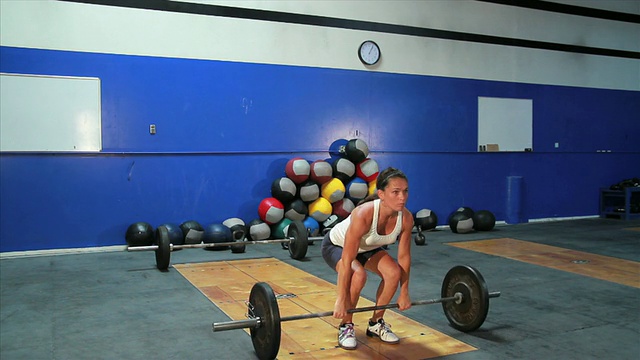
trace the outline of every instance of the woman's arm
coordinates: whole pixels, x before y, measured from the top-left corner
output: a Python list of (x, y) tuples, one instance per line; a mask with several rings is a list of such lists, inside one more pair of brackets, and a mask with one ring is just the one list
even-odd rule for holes
[(402, 230), (399, 236), (398, 255), (398, 263), (401, 269), (400, 292), (398, 300), (399, 308), (401, 310), (407, 309), (411, 306), (411, 302), (409, 294), (409, 284), (411, 260), (411, 243), (412, 239), (411, 236), (414, 223), (413, 220), (413, 216), (409, 210), (405, 208), (403, 211), (403, 219)]

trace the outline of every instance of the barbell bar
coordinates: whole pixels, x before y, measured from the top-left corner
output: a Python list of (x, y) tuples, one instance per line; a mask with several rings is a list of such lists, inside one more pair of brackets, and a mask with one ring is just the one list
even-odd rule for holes
[[(489, 293), (484, 279), (478, 270), (470, 266), (459, 265), (450, 269), (444, 278), (441, 290), (441, 298), (411, 302), (412, 306), (441, 303), (446, 317), (454, 328), (464, 332), (469, 332), (477, 329), (482, 325), (488, 313), (489, 299), (498, 297), (502, 294), (498, 292)], [(259, 359), (275, 359), (279, 351), (281, 336), (281, 322), (322, 317), (333, 315), (333, 311), (287, 316), (281, 317), (276, 297), (272, 288), (266, 282), (258, 282), (252, 287), (247, 304), (248, 308), (247, 315), (249, 319), (212, 323), (213, 332), (249, 328), (254, 349)], [(354, 313), (396, 308), (400, 305), (391, 304), (348, 309), (347, 313)]]
[(157, 245), (127, 247), (127, 251), (131, 252), (142, 251), (155, 251), (156, 265), (159, 270), (164, 271), (168, 269), (170, 262), (171, 252), (175, 250), (195, 248), (236, 247), (243, 247), (248, 244), (261, 244), (286, 243), (291, 257), (297, 260), (303, 259), (306, 255), (309, 241), (322, 240), (324, 237), (309, 237), (306, 229), (304, 225), (301, 221), (292, 221), (287, 230), (287, 238), (283, 239), (257, 240), (246, 240), (244, 231), (238, 229), (232, 233), (233, 242), (207, 243), (175, 245), (170, 243), (169, 231), (163, 224), (156, 229), (156, 239)]

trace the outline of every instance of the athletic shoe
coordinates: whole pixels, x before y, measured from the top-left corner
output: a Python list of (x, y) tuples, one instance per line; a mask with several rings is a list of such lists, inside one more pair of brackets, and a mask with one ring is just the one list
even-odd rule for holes
[(370, 337), (375, 336), (379, 337), (383, 342), (391, 344), (395, 344), (399, 343), (400, 339), (391, 331), (391, 325), (387, 324), (381, 317), (375, 324), (370, 321), (366, 333), (366, 335)]
[(357, 346), (357, 341), (356, 341), (354, 325), (353, 323), (342, 324), (339, 328), (338, 341), (340, 347), (344, 349), (351, 350), (355, 349)]

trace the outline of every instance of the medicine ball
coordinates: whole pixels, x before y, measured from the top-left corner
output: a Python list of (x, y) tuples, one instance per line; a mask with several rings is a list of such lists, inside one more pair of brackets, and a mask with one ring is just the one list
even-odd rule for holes
[(464, 213), (467, 217), (472, 218), (473, 218), (474, 212), (474, 210), (473, 209), (469, 207), (463, 206), (464, 207), (460, 207), (455, 211)]
[(269, 197), (271, 198), (266, 198), (261, 201), (258, 208), (258, 212), (260, 219), (269, 224), (274, 224), (278, 222), (283, 219), (284, 215), (284, 206), (277, 198)]
[(320, 232), (319, 223), (313, 218), (309, 216), (308, 216), (304, 219), (303, 224), (308, 232), (308, 236), (313, 237), (318, 236), (319, 232)]
[(368, 196), (372, 195), (376, 192), (377, 188), (377, 182), (378, 181), (374, 180), (368, 183)]
[(312, 202), (308, 207), (309, 211), (308, 212), (309, 216), (310, 216), (320, 223), (324, 222), (332, 213), (332, 205), (328, 200), (323, 197), (319, 197), (319, 198)]
[(247, 224), (248, 232), (247, 237), (253, 241), (264, 240), (268, 239), (271, 235), (271, 229), (269, 225), (260, 219), (254, 219)]
[(333, 210), (333, 214), (337, 215), (343, 219), (347, 218), (351, 213), (355, 207), (354, 203), (348, 198), (344, 198), (332, 204)]
[(277, 199), (283, 203), (287, 203), (293, 201), (297, 194), (297, 189), (296, 185), (290, 178), (286, 177), (282, 177), (274, 180), (271, 187), (271, 193), (273, 197)]
[(344, 198), (345, 193), (346, 189), (342, 181), (337, 178), (333, 178), (332, 180), (321, 185), (321, 196), (326, 199), (331, 203), (334, 203)]
[(296, 157), (289, 160), (286, 165), (285, 172), (286, 174), (294, 183), (299, 184), (305, 181), (309, 178), (310, 172), (310, 165), (308, 161), (300, 157)]
[(126, 230), (125, 239), (129, 247), (130, 246), (149, 246), (153, 244), (155, 239), (154, 230), (150, 224), (146, 222), (137, 222), (130, 225)]
[(194, 220), (190, 220), (183, 222), (180, 226), (181, 232), (182, 230), (184, 240), (184, 244), (198, 244), (202, 243), (202, 237), (204, 233), (204, 229), (201, 224)]
[(289, 204), (285, 206), (285, 218), (292, 220), (303, 221), (307, 216), (308, 212), (308, 208), (306, 204), (300, 199), (295, 199)]
[(242, 244), (246, 239), (246, 234), (247, 232), (245, 224), (243, 220), (237, 217), (235, 218), (230, 218), (223, 221), (223, 225), (227, 226), (231, 230), (232, 236), (232, 241), (238, 242), (238, 245), (232, 245), (231, 248), (232, 253), (244, 253), (246, 249), (246, 245)]
[(343, 220), (344, 219), (335, 214), (333, 214), (329, 216), (322, 224), (323, 229), (329, 229), (333, 227)]
[(236, 241), (245, 237), (246, 235), (246, 227), (244, 222), (241, 218), (234, 217), (224, 220), (222, 224), (229, 228), (232, 234), (230, 241)]
[(449, 225), (451, 229), (455, 233), (468, 233), (473, 231), (473, 219), (467, 216), (464, 212), (460, 211), (461, 212), (454, 212), (449, 219)]
[[(203, 238), (203, 242), (207, 244), (212, 243), (223, 243), (232, 241), (232, 233), (229, 227), (222, 224), (216, 223), (205, 226), (204, 231)], [(229, 246), (222, 246), (216, 247), (204, 248), (210, 250), (225, 250), (229, 249)]]
[[(161, 226), (163, 226), (167, 229), (169, 237), (169, 242), (174, 245), (183, 245), (184, 243), (184, 237), (181, 229), (179, 225), (172, 223), (166, 223)], [(180, 249), (175, 249), (178, 250)]]
[(310, 164), (310, 179), (318, 184), (322, 184), (332, 179), (333, 175), (333, 171), (332, 167), (330, 163), (324, 160), (316, 160)]
[(343, 182), (343, 184), (349, 183), (355, 176), (356, 168), (354, 163), (349, 160), (345, 158), (337, 158), (332, 164), (333, 176)]
[(281, 220), (281, 221), (274, 225), (272, 225), (271, 233), (273, 238), (276, 239), (285, 239), (288, 232), (288, 226), (291, 224), (292, 220), (285, 218)]
[(361, 178), (367, 182), (371, 182), (376, 180), (379, 173), (379, 166), (377, 162), (373, 159), (367, 158), (361, 162), (356, 165), (356, 175)]
[(346, 155), (346, 146), (349, 140), (345, 139), (337, 139), (330, 145), (329, 149), (329, 153), (330, 157), (334, 158), (341, 157), (345, 157)]
[(494, 214), (488, 210), (479, 210), (475, 212), (473, 217), (474, 229), (480, 231), (489, 231), (493, 229), (495, 225), (496, 220)]
[(435, 212), (429, 209), (424, 208), (415, 213), (414, 220), (414, 225), (419, 226), (423, 230), (430, 230), (436, 228), (438, 222), (438, 218)]
[(346, 185), (346, 192), (345, 196), (351, 199), (355, 203), (357, 203), (368, 195), (368, 185), (366, 181), (358, 177), (356, 177)]
[(320, 195), (320, 188), (318, 184), (314, 181), (308, 180), (301, 184), (298, 191), (299, 197), (303, 202), (308, 203), (316, 200)]
[(359, 163), (366, 159), (369, 154), (369, 150), (368, 146), (364, 140), (358, 139), (352, 139), (347, 142), (345, 149), (346, 157), (355, 164)]

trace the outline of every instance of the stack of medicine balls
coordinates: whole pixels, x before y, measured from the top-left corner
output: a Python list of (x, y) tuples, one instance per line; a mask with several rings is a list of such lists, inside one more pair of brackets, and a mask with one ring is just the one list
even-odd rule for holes
[[(330, 228), (348, 216), (358, 202), (374, 192), (379, 169), (377, 162), (369, 157), (368, 145), (361, 139), (340, 139), (332, 143), (329, 150), (330, 158), (311, 162), (299, 157), (292, 158), (288, 161), (284, 170), (284, 176), (274, 180), (271, 189), (271, 195), (260, 202), (258, 209), (259, 218), (253, 220), (246, 224), (239, 218), (229, 218), (220, 223), (202, 224), (195, 220), (188, 220), (181, 223), (164, 223), (159, 225), (167, 228), (171, 245), (240, 242), (245, 236), (250, 240), (281, 239), (286, 237), (288, 226), (293, 220), (302, 221), (310, 236), (317, 236), (324, 230)], [(155, 244), (157, 228), (146, 222), (131, 223), (124, 234), (128, 246), (147, 246)], [(245, 245), (240, 244), (231, 246), (232, 253), (241, 253), (245, 251)], [(207, 247), (205, 250), (227, 250), (228, 246)]]
[(291, 158), (286, 165), (283, 176), (273, 180), (271, 188), (271, 196), (263, 199), (258, 206), (258, 217), (247, 224), (247, 235), (250, 240), (285, 239), (291, 221), (302, 221), (310, 236), (317, 237), (347, 217), (359, 202), (375, 191), (379, 167), (377, 162), (369, 157), (369, 148), (365, 141), (358, 139), (340, 139), (333, 142), (329, 149), (330, 158), (326, 159), (310, 161), (300, 157)]

